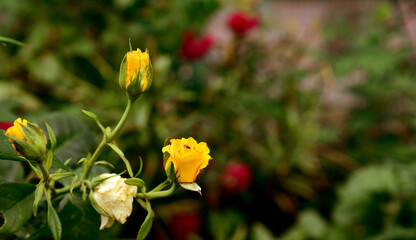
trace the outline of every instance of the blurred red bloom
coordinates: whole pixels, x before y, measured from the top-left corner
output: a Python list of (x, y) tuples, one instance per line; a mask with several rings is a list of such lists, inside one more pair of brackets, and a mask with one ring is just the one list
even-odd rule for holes
[(235, 33), (238, 35), (244, 35), (246, 34), (253, 29), (258, 25), (258, 17), (256, 16), (251, 16), (243, 12), (239, 11), (235, 11), (229, 16), (228, 21), (228, 25), (233, 31)]
[(214, 42), (214, 38), (208, 35), (203, 35), (202, 37), (198, 38), (196, 37), (194, 32), (190, 31), (188, 31), (184, 33), (181, 48), (181, 53), (183, 57), (189, 60), (195, 60), (200, 58), (204, 56), (206, 52), (210, 49)]
[(202, 224), (202, 215), (198, 212), (182, 212), (184, 213), (179, 213), (174, 215), (171, 220), (169, 226), (171, 232), (174, 238), (174, 239), (181, 240), (187, 240), (190, 234), (193, 233), (197, 233), (200, 231)]
[(239, 193), (246, 189), (251, 185), (253, 177), (253, 173), (252, 168), (248, 164), (237, 162), (229, 162), (226, 166), (220, 178), (220, 182), (224, 189), (226, 194), (232, 195), (233, 194)]
[(8, 128), (13, 126), (13, 123), (7, 122), (0, 122), (0, 129), (7, 130)]

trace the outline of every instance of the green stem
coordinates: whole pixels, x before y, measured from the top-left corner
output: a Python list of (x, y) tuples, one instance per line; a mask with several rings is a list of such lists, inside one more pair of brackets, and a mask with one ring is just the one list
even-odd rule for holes
[(127, 105), (124, 113), (120, 120), (113, 131), (109, 134), (107, 141), (107, 143), (109, 143), (113, 141), (120, 133), (121, 128), (123, 127), (131, 110), (132, 106), (134, 101), (132, 99), (130, 95), (127, 95), (128, 99)]
[(95, 162), (98, 158), (99, 154), (100, 155), (107, 143), (111, 143), (120, 133), (121, 128), (123, 127), (132, 108), (133, 102), (132, 98), (128, 95), (128, 100), (126, 108), (120, 120), (113, 131), (107, 136), (104, 135), (99, 145), (91, 157), (85, 161), (89, 161), (86, 164), (83, 175), (80, 181), (81, 182), (86, 179), (88, 179), (90, 173)]
[(167, 197), (171, 195), (175, 190), (176, 188), (176, 184), (173, 183), (171, 187), (167, 190), (163, 191), (152, 192), (144, 193), (137, 193), (135, 197), (142, 198), (149, 200), (159, 198)]
[(154, 188), (153, 190), (149, 191), (149, 193), (152, 192), (160, 191), (161, 190), (168, 185), (169, 181), (170, 183), (169, 179), (166, 179), (166, 180)]
[[(70, 191), (71, 186), (69, 185), (70, 186), (66, 186), (62, 188), (58, 189), (55, 190), (55, 193), (59, 195), (60, 194), (66, 193)], [(77, 182), (74, 187), (74, 189), (76, 189), (80, 187), (81, 186), (81, 182)]]
[(50, 188), (49, 181), (50, 178), (49, 173), (45, 166), (44, 167), (43, 161), (39, 161), (39, 163), (38, 163), (42, 173), (43, 177), (43, 181), (45, 181), (45, 185), (48, 190)]

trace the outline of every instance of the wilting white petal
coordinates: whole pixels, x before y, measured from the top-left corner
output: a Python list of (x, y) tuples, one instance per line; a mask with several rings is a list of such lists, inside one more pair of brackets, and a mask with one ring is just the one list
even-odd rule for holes
[(115, 219), (114, 218), (110, 218), (106, 216), (101, 215), (101, 224), (99, 230), (102, 230), (106, 228), (110, 228), (114, 223)]
[(137, 187), (125, 184), (124, 182), (127, 178), (122, 178), (119, 176), (114, 176), (116, 174), (103, 174), (99, 177), (106, 177), (113, 176), (105, 181), (99, 184), (94, 190), (93, 195), (95, 200), (99, 206), (107, 216), (102, 216), (102, 220), (100, 230), (106, 228), (110, 227), (114, 222), (114, 218), (118, 221), (123, 224), (126, 222), (127, 217), (131, 215), (132, 209), (132, 205), (134, 196), (137, 192)]

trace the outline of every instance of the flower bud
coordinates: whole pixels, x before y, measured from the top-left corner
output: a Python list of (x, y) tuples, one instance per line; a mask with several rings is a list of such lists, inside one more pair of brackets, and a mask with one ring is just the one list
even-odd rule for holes
[(9, 141), (12, 142), (13, 146), (20, 155), (28, 159), (33, 160), (40, 161), (44, 158), (46, 150), (47, 141), (46, 137), (40, 128), (35, 124), (28, 121), (24, 119), (19, 118), (14, 121), (14, 125), (8, 128), (5, 134), (9, 137)]
[(201, 169), (204, 169), (208, 164), (212, 157), (209, 154), (210, 150), (205, 142), (198, 143), (191, 137), (187, 139), (184, 138), (180, 139), (170, 139), (170, 145), (165, 146), (162, 150), (163, 153), (169, 153), (169, 157), (165, 163), (165, 169), (169, 175), (170, 166), (173, 164), (176, 174), (177, 179), (179, 183), (193, 183), (197, 177)]
[(148, 51), (142, 53), (140, 49), (136, 49), (138, 50), (127, 52), (122, 61), (120, 68), (119, 83), (121, 88), (127, 92), (132, 97), (136, 98), (149, 89), (151, 85), (153, 77), (153, 71), (151, 62)]
[(127, 178), (122, 178), (115, 174), (110, 174), (106, 173), (99, 176), (103, 178), (110, 177), (106, 180), (102, 182), (96, 187), (94, 189), (92, 194), (93, 200), (97, 204), (101, 211), (97, 211), (101, 214), (101, 221), (100, 230), (111, 227), (115, 220), (123, 224), (126, 222), (127, 217), (129, 217), (132, 211), (133, 198), (137, 192), (137, 187), (125, 184), (124, 182)]

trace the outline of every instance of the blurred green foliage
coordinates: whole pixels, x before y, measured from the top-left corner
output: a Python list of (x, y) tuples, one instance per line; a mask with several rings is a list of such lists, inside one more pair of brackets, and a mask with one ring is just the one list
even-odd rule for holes
[[(148, 48), (154, 65), (155, 76), (151, 90), (139, 99), (119, 141), (135, 171), (139, 168), (139, 155), (145, 160), (144, 178), (154, 184), (164, 177), (161, 161), (161, 148), (166, 137), (194, 137), (209, 144), (214, 160), (200, 180), (204, 195), (200, 200), (191, 193), (183, 193), (170, 200), (156, 201), (156, 207), (161, 213), (151, 230), (150, 239), (170, 239), (169, 214), (162, 214), (166, 207), (170, 213), (193, 211), (202, 212), (202, 228), (192, 239), (271, 239), (294, 240), (319, 239), (415, 239), (416, 191), (413, 183), (416, 179), (415, 115), (416, 88), (414, 54), (400, 25), (400, 15), (388, 1), (381, 1), (364, 12), (330, 18), (323, 28), (324, 45), (318, 50), (311, 50), (304, 44), (286, 34), (270, 46), (261, 39), (263, 33), (274, 29), (258, 29), (259, 38), (234, 38), (229, 51), (216, 47), (212, 56), (193, 62), (182, 60), (179, 51), (184, 30), (192, 29), (201, 35), (215, 12), (227, 7), (230, 2), (209, 0), (137, 1), (130, 0), (98, 1), (22, 1), (0, 1), (0, 35), (23, 42), (24, 47), (8, 42), (0, 46), (0, 121), (11, 121), (21, 116), (41, 122), (47, 121), (54, 130), (58, 140), (56, 156), (62, 161), (72, 157), (70, 168), (77, 169), (76, 162), (90, 152), (100, 132), (91, 120), (82, 115), (80, 109), (87, 109), (96, 113), (105, 125), (113, 125), (124, 109), (124, 96), (117, 83), (119, 64), (128, 47), (129, 37), (134, 48)], [(117, 237), (135, 237), (139, 226), (133, 220), (145, 218), (144, 212), (136, 210), (125, 225), (118, 225), (99, 234), (98, 229), (99, 216), (79, 198), (65, 197), (59, 204), (59, 212), (64, 228), (63, 239), (111, 239)], [(247, 190), (235, 195), (227, 195), (221, 184), (221, 174), (229, 161), (249, 163), (254, 172), (253, 182)], [(30, 182), (29, 168), (20, 162), (0, 161), (0, 181)], [(16, 236), (23, 238), (27, 232), (33, 235), (29, 239), (41, 239), (51, 235), (45, 226), (34, 217)], [(113, 163), (118, 170), (124, 167), (113, 153), (106, 151), (101, 157)], [(228, 53), (223, 59), (215, 60), (215, 52)], [(301, 66), (302, 59), (307, 59), (313, 63), (307, 67)], [(112, 169), (101, 168), (95, 175)], [(182, 204), (189, 197), (192, 204)]]

